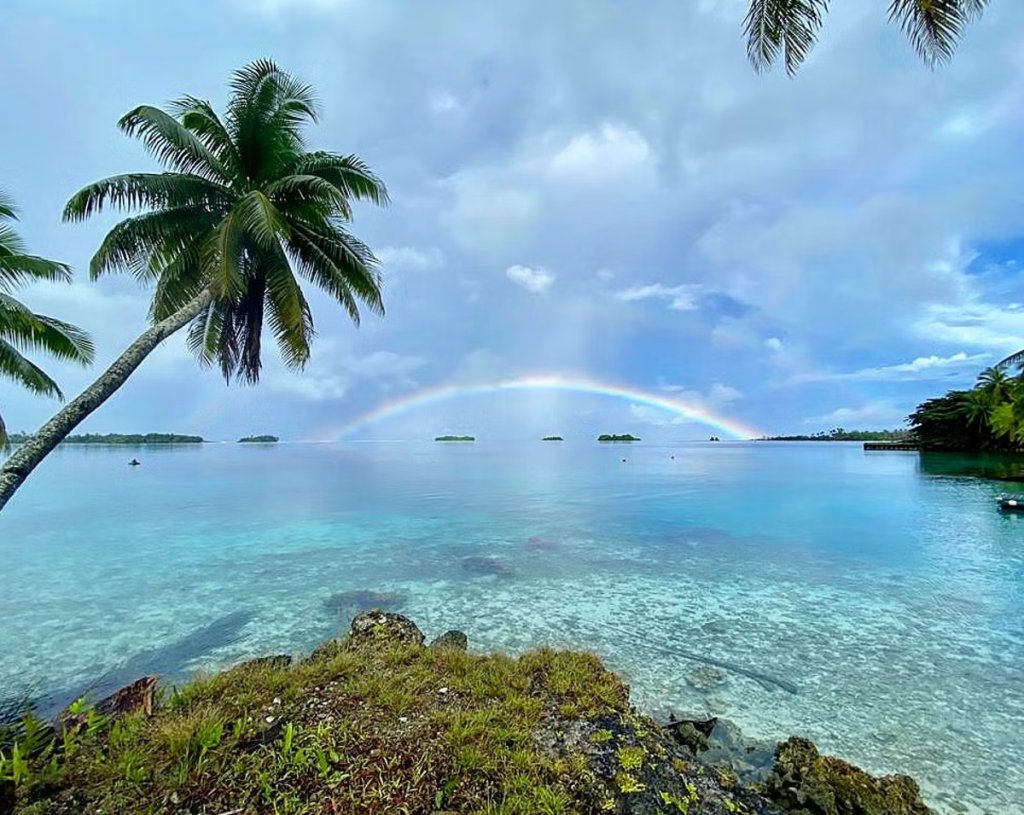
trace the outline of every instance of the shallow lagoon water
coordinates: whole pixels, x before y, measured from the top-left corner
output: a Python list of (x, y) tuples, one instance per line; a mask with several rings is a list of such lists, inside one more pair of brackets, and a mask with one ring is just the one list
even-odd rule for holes
[[(179, 679), (254, 655), (306, 651), (347, 624), (326, 601), (340, 591), (365, 590), (395, 592), (429, 637), (455, 626), (468, 632), (472, 648), (520, 650), (545, 643), (593, 649), (629, 680), (636, 702), (649, 710), (725, 715), (754, 737), (806, 734), (822, 747), (876, 772), (906, 771), (919, 779), (930, 803), (942, 812), (1022, 813), (1024, 804), (1024, 517), (999, 515), (993, 497), (1016, 486), (966, 477), (979, 462), (909, 453), (865, 453), (858, 444), (665, 444), (534, 443), (391, 443), (220, 445), (158, 449), (64, 448), (50, 458), (0, 517), (0, 700), (32, 697), (52, 706), (92, 685), (102, 690), (151, 670)], [(495, 558), (508, 573), (487, 575), (463, 565), (466, 557)], [(701, 671), (701, 654), (763, 677), (723, 668)], [(144, 466), (125, 466), (134, 453)]]

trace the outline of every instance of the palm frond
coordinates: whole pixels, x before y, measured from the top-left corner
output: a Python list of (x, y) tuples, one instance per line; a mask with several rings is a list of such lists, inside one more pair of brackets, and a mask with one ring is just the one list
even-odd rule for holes
[(176, 208), (189, 206), (212, 209), (223, 206), (232, 199), (230, 190), (221, 184), (196, 174), (169, 173), (138, 173), (113, 176), (86, 186), (73, 195), (65, 205), (63, 216), (64, 221), (78, 222), (102, 211), (109, 204), (119, 210)]
[(211, 180), (226, 181), (232, 176), (217, 156), (193, 133), (174, 117), (157, 107), (142, 105), (125, 114), (119, 121), (118, 126), (127, 135), (140, 138), (150, 153), (163, 165), (179, 173), (195, 174)]
[(388, 192), (384, 183), (369, 167), (365, 162), (353, 155), (344, 156), (322, 151), (305, 154), (298, 159), (293, 170), (295, 175), (313, 175), (324, 179), (336, 187), (347, 198), (369, 201), (377, 206), (386, 206), (389, 202)]
[(13, 380), (32, 393), (63, 399), (63, 395), (57, 383), (40, 368), (24, 356), (15, 345), (0, 336), (0, 375)]
[(828, 8), (828, 0), (751, 0), (744, 25), (747, 42), (748, 59), (758, 72), (767, 71), (782, 54), (787, 73), (792, 76), (804, 61), (814, 44)]
[(1000, 361), (993, 366), (994, 369), (1004, 370), (1008, 368), (1024, 368), (1024, 348), (1012, 354), (1011, 354)]
[(968, 24), (980, 15), (988, 4), (988, 0), (892, 0), (889, 9), (889, 20), (898, 23), (921, 58), (930, 66), (950, 61)]
[(276, 340), (282, 359), (289, 368), (302, 369), (310, 358), (310, 345), (315, 333), (311, 309), (290, 268), (286, 256), (281, 252), (266, 267), (266, 283), (268, 324)]
[(372, 312), (383, 316), (384, 310), (377, 260), (368, 247), (341, 227), (333, 226), (318, 228), (304, 223), (294, 227), (292, 240), (289, 245), (301, 274), (312, 283), (331, 295), (346, 308), (351, 319), (358, 325), (360, 316), (356, 298), (366, 304)]
[(82, 329), (57, 319), (34, 313), (20, 302), (7, 295), (0, 294), (0, 337), (24, 351), (42, 351), (63, 360), (86, 364), (92, 363), (94, 348), (91, 338)]

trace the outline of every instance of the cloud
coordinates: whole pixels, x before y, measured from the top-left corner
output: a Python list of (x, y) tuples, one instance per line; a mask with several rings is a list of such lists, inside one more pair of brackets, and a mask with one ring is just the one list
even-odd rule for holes
[(645, 138), (637, 131), (622, 126), (604, 122), (596, 129), (573, 137), (547, 160), (547, 171), (559, 181), (607, 182), (614, 177), (637, 172), (651, 161), (651, 149)]
[(440, 250), (435, 247), (424, 249), (408, 246), (385, 246), (375, 252), (386, 274), (390, 270), (420, 272), (433, 271), (440, 268), (443, 264), (443, 256)]
[(697, 309), (700, 296), (705, 293), (705, 287), (699, 284), (683, 284), (675, 286), (668, 286), (658, 283), (632, 287), (614, 292), (613, 296), (617, 299), (626, 302), (632, 302), (650, 299), (666, 300), (670, 309), (681, 311), (689, 311)]
[(841, 407), (821, 416), (811, 417), (804, 420), (805, 424), (831, 428), (836, 427), (843, 427), (847, 429), (883, 429), (900, 426), (904, 424), (908, 411), (887, 401), (877, 401), (866, 403), (857, 407)]
[(555, 278), (553, 274), (541, 267), (531, 267), (519, 265), (513, 265), (506, 269), (506, 276), (510, 280), (528, 291), (539, 294), (545, 293), (554, 282)]
[(356, 383), (371, 384), (380, 389), (387, 390), (397, 387), (409, 390), (418, 384), (412, 375), (427, 365), (427, 360), (421, 356), (399, 354), (381, 349), (361, 356), (345, 349), (345, 344), (337, 340), (321, 339), (318, 344), (314, 358), (304, 371), (296, 372), (285, 369), (279, 362), (272, 363), (263, 377), (263, 385), (273, 391), (296, 395), (308, 400), (321, 401), (345, 397)]
[[(665, 384), (659, 386), (659, 390), (671, 395), (675, 399), (701, 410), (714, 412), (743, 398), (743, 391), (722, 383), (714, 383), (704, 392), (693, 390), (683, 385)], [(630, 404), (629, 409), (630, 416), (637, 421), (656, 426), (669, 426), (690, 423), (694, 420), (646, 405), (638, 404)]]
[(818, 372), (799, 374), (790, 379), (792, 384), (848, 380), (859, 381), (896, 381), (937, 379), (948, 375), (951, 370), (976, 369), (991, 356), (986, 353), (969, 355), (962, 351), (946, 357), (934, 355), (916, 358), (910, 362), (884, 366), (871, 367), (849, 372)]

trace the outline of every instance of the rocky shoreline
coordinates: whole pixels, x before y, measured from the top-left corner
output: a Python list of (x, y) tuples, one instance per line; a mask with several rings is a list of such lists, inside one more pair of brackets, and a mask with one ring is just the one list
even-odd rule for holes
[(797, 736), (777, 744), (749, 741), (725, 719), (648, 718), (630, 705), (628, 688), (593, 655), (540, 650), (518, 657), (469, 654), (466, 634), (451, 630), (429, 644), (413, 621), (398, 614), (377, 610), (356, 614), (347, 637), (326, 642), (301, 662), (284, 655), (256, 659), (161, 697), (154, 677), (144, 677), (94, 706), (75, 705), (30, 746), (22, 732), (20, 753), (0, 737), (0, 815), (63, 815), (71, 813), (298, 813), (560, 813), (810, 815), (929, 815), (915, 782), (905, 775), (874, 777), (839, 759), (820, 755), (811, 742)]

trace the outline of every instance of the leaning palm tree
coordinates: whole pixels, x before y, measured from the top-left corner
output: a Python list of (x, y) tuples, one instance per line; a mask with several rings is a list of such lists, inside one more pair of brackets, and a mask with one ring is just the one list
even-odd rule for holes
[[(762, 71), (771, 67), (781, 54), (788, 74), (793, 75), (806, 58), (814, 44), (829, 6), (829, 0), (750, 0), (745, 26), (748, 56), (756, 70)], [(891, 0), (888, 10), (889, 21), (899, 24), (920, 57), (930, 66), (949, 61), (968, 24), (981, 15), (990, 0)]]
[[(11, 222), (17, 219), (16, 210), (9, 198), (0, 192), (0, 376), (11, 379), (32, 392), (62, 399), (61, 390), (54, 380), (25, 356), (25, 352), (42, 351), (61, 359), (88, 365), (92, 360), (93, 346), (88, 336), (77, 327), (56, 319), (33, 312), (13, 296), (15, 289), (34, 281), (70, 281), (71, 273), (67, 265), (26, 253), (24, 244)], [(9, 450), (9, 441), (4, 420), (0, 414), (0, 449)]]
[(217, 363), (227, 380), (259, 381), (264, 324), (289, 367), (300, 370), (308, 360), (314, 331), (312, 316), (299, 277), (328, 293), (358, 324), (360, 303), (382, 315), (381, 284), (374, 253), (346, 229), (355, 198), (386, 205), (387, 193), (382, 181), (357, 157), (307, 150), (302, 128), (318, 118), (313, 92), (269, 61), (256, 61), (233, 74), (231, 96), (222, 119), (207, 101), (188, 96), (173, 103), (168, 111), (144, 105), (129, 112), (118, 122), (122, 132), (139, 138), (168, 171), (119, 175), (96, 182), (74, 195), (66, 205), (64, 219), (78, 222), (108, 207), (145, 210), (118, 223), (105, 238), (91, 262), (91, 278), (123, 270), (152, 285), (151, 324), (96, 381), (41, 428), (0, 469), (0, 510), (41, 459), (116, 391), (163, 339), (189, 325), (188, 344), (203, 364)]

